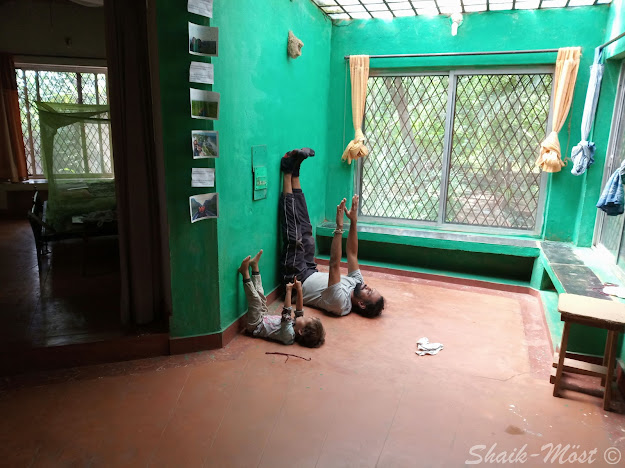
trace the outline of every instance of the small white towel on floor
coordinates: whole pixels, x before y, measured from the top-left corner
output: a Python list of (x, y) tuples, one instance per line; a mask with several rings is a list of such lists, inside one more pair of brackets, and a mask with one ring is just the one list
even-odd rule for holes
[(439, 352), (444, 348), (442, 343), (430, 343), (428, 337), (421, 337), (417, 342), (417, 351), (415, 351), (419, 356), (430, 355), (435, 355)]

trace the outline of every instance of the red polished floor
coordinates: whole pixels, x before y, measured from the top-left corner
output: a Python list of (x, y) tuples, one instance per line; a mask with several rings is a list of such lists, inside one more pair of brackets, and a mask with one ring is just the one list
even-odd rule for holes
[[(563, 398), (554, 398), (548, 379), (551, 357), (550, 346), (537, 301), (531, 296), (374, 273), (364, 273), (367, 281), (387, 297), (387, 308), (381, 318), (372, 321), (353, 314), (342, 318), (322, 317), (328, 336), (323, 348), (311, 350), (295, 345), (288, 347), (241, 335), (221, 350), (23, 376), (3, 380), (0, 395), (0, 456), (2, 466), (314, 467), (457, 467), (491, 454), (481, 466), (510, 466), (502, 462), (484, 463), (514, 451), (527, 466), (553, 466), (587, 453), (596, 466), (607, 466), (619, 450), (625, 457), (625, 415), (603, 411), (601, 399), (566, 390)], [(415, 341), (422, 336), (443, 343), (446, 348), (435, 356), (416, 356)], [(310, 357), (310, 361), (273, 355), (265, 352), (285, 352)], [(549, 452), (560, 443), (562, 452)]]
[(85, 251), (82, 240), (68, 240), (50, 245), (51, 253), (44, 257), (40, 269), (38, 267), (34, 239), (29, 223), (25, 220), (13, 220), (1, 219), (0, 225), (0, 350), (11, 350), (87, 342), (121, 335), (119, 255), (118, 243), (116, 237), (104, 237), (91, 239)]

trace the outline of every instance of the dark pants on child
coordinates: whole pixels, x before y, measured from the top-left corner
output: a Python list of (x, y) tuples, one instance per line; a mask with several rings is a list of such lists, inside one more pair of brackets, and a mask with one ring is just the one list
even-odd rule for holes
[(293, 193), (281, 193), (279, 201), (279, 212), (283, 244), (280, 262), (280, 273), (284, 284), (291, 282), (295, 276), (303, 283), (309, 276), (318, 271), (314, 260), (315, 250), (315, 243), (305, 198), (301, 189), (293, 189)]

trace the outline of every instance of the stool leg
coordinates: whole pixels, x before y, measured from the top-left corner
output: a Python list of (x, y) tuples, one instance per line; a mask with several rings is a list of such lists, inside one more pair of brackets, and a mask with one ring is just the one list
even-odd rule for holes
[[(606, 343), (604, 353), (603, 361), (602, 365), (607, 369), (608, 365), (609, 357), (611, 346), (611, 342), (613, 338), (613, 336), (609, 330), (608, 330), (606, 339)], [(606, 376), (605, 376), (601, 378), (601, 386), (605, 387), (606, 385)]]
[(609, 333), (610, 346), (609, 352), (608, 365), (606, 379), (606, 383), (604, 393), (604, 411), (610, 411), (610, 406), (612, 385), (612, 381), (615, 364), (616, 352), (616, 346), (617, 342), (618, 332), (611, 330), (607, 333)]
[(556, 376), (554, 384), (553, 396), (558, 397), (559, 395), (559, 387), (563, 372), (564, 362), (565, 357), (567, 348), (568, 338), (570, 327), (570, 323), (565, 321), (559, 355), (559, 359)]

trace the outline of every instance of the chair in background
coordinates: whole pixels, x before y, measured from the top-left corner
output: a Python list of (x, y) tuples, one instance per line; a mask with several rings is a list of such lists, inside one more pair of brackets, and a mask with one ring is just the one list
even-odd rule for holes
[[(73, 238), (85, 238), (84, 233), (80, 231), (57, 232), (51, 225), (46, 222), (45, 209), (46, 202), (42, 201), (39, 191), (35, 189), (31, 208), (27, 215), (34, 237), (36, 248), (37, 259), (39, 271), (41, 274), (41, 258), (49, 253), (48, 244), (52, 242)], [(83, 251), (82, 271), (84, 276), (85, 266), (85, 256)]]
[(48, 253), (47, 246), (48, 242), (55, 240), (55, 230), (44, 221), (44, 203), (41, 199), (40, 194), (36, 188), (35, 191), (31, 208), (27, 215), (33, 234), (35, 241), (38, 265), (39, 269), (41, 269), (41, 257)]

